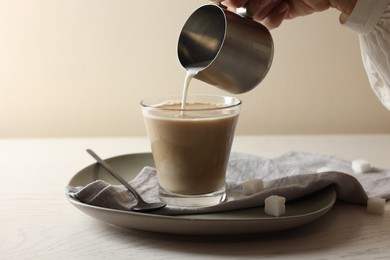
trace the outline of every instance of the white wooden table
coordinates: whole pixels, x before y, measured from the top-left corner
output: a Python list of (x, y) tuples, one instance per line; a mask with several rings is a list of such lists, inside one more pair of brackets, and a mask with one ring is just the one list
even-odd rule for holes
[[(276, 233), (234, 237), (194, 237), (157, 234), (131, 230), (124, 230), (98, 221), (86, 215), (72, 206), (67, 200), (64, 193), (64, 187), (72, 176), (81, 169), (95, 161), (85, 152), (85, 148), (92, 148), (104, 158), (131, 153), (150, 151), (148, 140), (144, 138), (80, 138), (78, 139), (5, 139), (0, 141), (0, 259), (164, 259), (259, 259), (264, 258), (287, 259), (390, 259), (390, 204), (387, 202), (385, 216), (379, 216), (366, 213), (366, 207), (338, 202), (328, 214), (314, 222), (299, 228)], [(360, 158), (368, 160), (377, 167), (390, 168), (390, 135), (353, 135), (349, 136), (237, 136), (232, 150), (260, 155), (266, 157), (274, 157), (291, 150), (296, 150), (334, 155), (349, 160)]]

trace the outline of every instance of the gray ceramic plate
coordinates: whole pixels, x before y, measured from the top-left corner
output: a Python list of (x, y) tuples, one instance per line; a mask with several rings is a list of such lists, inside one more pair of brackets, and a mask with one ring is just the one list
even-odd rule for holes
[[(104, 222), (126, 228), (163, 233), (195, 235), (207, 235), (246, 234), (282, 230), (300, 226), (316, 220), (328, 212), (333, 206), (336, 200), (336, 194), (332, 187), (306, 197), (286, 203), (286, 214), (280, 217), (273, 217), (265, 214), (263, 207), (227, 212), (195, 215), (173, 216), (165, 216), (148, 213), (141, 213), (98, 207), (82, 203), (68, 196), (69, 201), (76, 207), (88, 215)], [(154, 166), (152, 155), (149, 153), (143, 153), (139, 154), (130, 154), (111, 158), (107, 160), (125, 180), (130, 180), (136, 176), (145, 165)], [(68, 185), (75, 186), (83, 186), (97, 179), (102, 179), (114, 184), (119, 184), (94, 163), (78, 172), (70, 181)]]

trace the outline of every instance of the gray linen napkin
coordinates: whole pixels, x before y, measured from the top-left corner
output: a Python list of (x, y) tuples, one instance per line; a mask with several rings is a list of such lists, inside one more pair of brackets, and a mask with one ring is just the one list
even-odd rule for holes
[[(368, 197), (381, 197), (390, 200), (390, 170), (374, 168), (372, 172), (357, 174), (351, 169), (351, 162), (331, 156), (292, 151), (273, 159), (269, 159), (242, 153), (231, 153), (227, 174), (227, 201), (214, 206), (197, 208), (189, 207), (190, 208), (168, 206), (152, 213), (171, 215), (208, 213), (263, 206), (265, 198), (271, 195), (277, 195), (285, 197), (287, 201), (299, 198), (333, 185), (336, 191), (338, 199), (348, 202), (363, 204), (367, 202)], [(113, 185), (101, 180), (97, 180), (83, 187), (66, 187), (67, 194), (81, 202), (97, 206), (123, 210), (128, 210), (135, 202), (133, 196), (121, 185)], [(147, 166), (129, 183), (148, 201), (153, 202), (159, 201), (158, 192), (157, 174), (155, 169)], [(248, 179), (261, 178), (264, 182), (264, 190), (249, 196), (245, 195), (242, 188), (242, 183)], [(332, 168), (331, 172), (316, 173), (317, 169), (323, 167)]]

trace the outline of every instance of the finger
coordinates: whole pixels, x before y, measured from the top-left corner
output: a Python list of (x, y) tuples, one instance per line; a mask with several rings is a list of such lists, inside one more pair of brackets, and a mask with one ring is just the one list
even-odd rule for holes
[(223, 0), (225, 1), (221, 1), (228, 6), (236, 8), (244, 6), (248, 1), (249, 0)]
[(245, 7), (246, 7), (246, 11), (249, 16), (254, 17), (265, 8), (267, 8), (267, 5), (273, 0), (251, 0), (253, 1), (248, 1)]
[[(272, 10), (274, 10), (276, 6), (277, 6), (283, 1), (281, 0), (270, 0), (266, 2), (266, 5), (259, 6), (258, 8), (258, 12), (253, 16), (255, 20), (262, 20), (266, 18)], [(265, 2), (263, 1), (262, 1), (263, 3)]]
[(288, 18), (289, 10), (289, 6), (286, 2), (282, 2), (274, 8), (265, 19), (260, 22), (269, 29), (273, 29), (279, 27), (284, 20)]

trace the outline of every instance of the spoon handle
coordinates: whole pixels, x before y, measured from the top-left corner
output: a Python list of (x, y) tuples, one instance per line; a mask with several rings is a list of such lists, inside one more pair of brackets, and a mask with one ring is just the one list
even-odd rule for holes
[(85, 150), (104, 168), (115, 178), (131, 192), (138, 201), (142, 201), (142, 199), (138, 193), (131, 185), (115, 172), (111, 166), (106, 162), (99, 157), (95, 152), (90, 149)]

